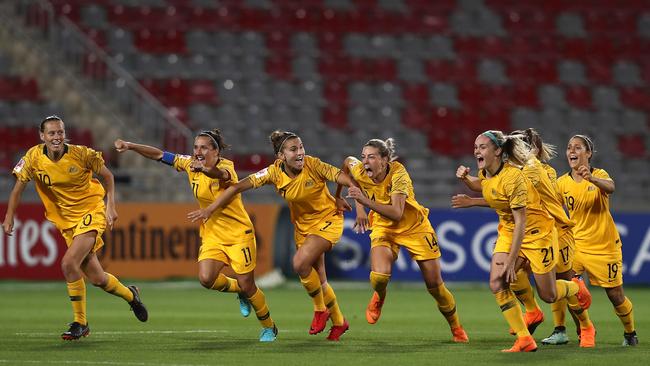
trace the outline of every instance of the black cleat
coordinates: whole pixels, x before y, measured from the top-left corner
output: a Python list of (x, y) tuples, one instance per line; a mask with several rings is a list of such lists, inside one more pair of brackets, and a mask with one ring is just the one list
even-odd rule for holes
[(139, 295), (139, 289), (133, 285), (128, 286), (129, 290), (133, 293), (133, 300), (129, 304), (137, 319), (142, 322), (146, 322), (148, 318), (148, 312), (146, 308), (142, 302)]
[(634, 346), (638, 345), (639, 342), (637, 336), (636, 331), (634, 331), (630, 333), (624, 333), (624, 340), (622, 345), (625, 346)]
[(69, 324), (69, 330), (61, 334), (61, 338), (64, 340), (77, 340), (90, 334), (90, 330), (88, 324), (82, 326), (79, 322), (74, 322)]

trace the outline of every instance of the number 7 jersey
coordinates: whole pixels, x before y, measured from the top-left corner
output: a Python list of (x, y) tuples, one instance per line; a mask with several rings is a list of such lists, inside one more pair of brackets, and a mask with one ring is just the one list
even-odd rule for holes
[[(609, 195), (602, 191), (598, 187), (584, 179), (579, 183), (574, 180), (570, 173), (566, 173), (557, 180), (558, 188), (563, 197), (571, 219), (575, 222), (574, 233), (576, 248), (584, 253), (599, 254), (611, 253), (621, 248), (621, 241), (612, 216), (609, 209)], [(604, 169), (592, 169), (592, 176), (601, 179), (612, 179)]]

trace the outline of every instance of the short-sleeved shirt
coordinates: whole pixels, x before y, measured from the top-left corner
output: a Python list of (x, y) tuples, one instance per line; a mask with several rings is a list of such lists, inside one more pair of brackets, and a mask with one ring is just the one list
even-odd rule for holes
[(507, 235), (511, 236), (514, 231), (515, 223), (512, 210), (526, 207), (526, 220), (525, 233), (522, 243), (529, 243), (545, 236), (552, 231), (554, 223), (552, 218), (541, 205), (540, 196), (531, 183), (520, 169), (508, 163), (503, 163), (494, 176), (487, 178), (483, 169), (479, 173), (479, 179), (481, 180), (482, 194), (489, 206), (495, 210), (499, 217), (499, 235)]
[(380, 232), (390, 234), (401, 234), (408, 233), (429, 232), (434, 231), (428, 218), (429, 210), (416, 201), (412, 181), (404, 166), (400, 163), (395, 161), (389, 163), (387, 167), (388, 171), (384, 180), (380, 183), (376, 183), (368, 176), (362, 163), (357, 159), (352, 159), (349, 164), (352, 177), (356, 180), (369, 198), (374, 201), (381, 204), (387, 205), (391, 205), (391, 196), (394, 194), (402, 194), (406, 196), (404, 211), (401, 220), (397, 222), (371, 210), (369, 215), (369, 219), (373, 233)]
[(553, 218), (560, 237), (572, 229), (575, 224), (568, 216), (563, 207), (563, 203), (561, 198), (558, 194), (557, 181), (557, 175), (555, 169), (547, 164), (543, 164), (536, 158), (531, 158), (527, 163), (522, 170), (539, 194), (542, 206)]
[(307, 232), (312, 226), (337, 213), (336, 202), (326, 185), (327, 181), (336, 182), (341, 170), (315, 157), (304, 155), (304, 166), (301, 172), (293, 178), (289, 177), (286, 172), (283, 161), (278, 159), (271, 165), (248, 177), (253, 187), (258, 188), (264, 185), (275, 185), (277, 193), (287, 201), (291, 214), (291, 218), (298, 231)]
[[(239, 244), (248, 240), (247, 238), (254, 234), (253, 225), (248, 214), (245, 210), (240, 193), (219, 212), (214, 214), (205, 222), (201, 224), (200, 234), (203, 239), (209, 238), (219, 244), (227, 245), (232, 244)], [(207, 207), (227, 188), (238, 181), (233, 162), (222, 158), (218, 161), (216, 167), (227, 171), (231, 179), (227, 181), (211, 178), (200, 172), (193, 172), (190, 167), (192, 160), (190, 156), (184, 155), (175, 155), (173, 166), (177, 171), (185, 171), (188, 175), (188, 179), (194, 196), (201, 208)]]
[(104, 165), (104, 161), (101, 153), (85, 146), (65, 144), (63, 156), (57, 161), (52, 161), (47, 155), (47, 149), (45, 144), (39, 144), (29, 149), (25, 155), (14, 168), (12, 174), (19, 180), (23, 182), (34, 180), (37, 191), (45, 207), (45, 215), (60, 231), (76, 226), (85, 214), (99, 206), (104, 207), (103, 198), (105, 194), (105, 190), (99, 181), (93, 177), (93, 173), (98, 174)]
[[(590, 182), (584, 179), (579, 183), (574, 180), (570, 173), (566, 173), (558, 179), (558, 187), (562, 194), (571, 219), (575, 221), (574, 234), (576, 249), (583, 252), (593, 254), (605, 254), (620, 250), (622, 244), (609, 208), (609, 195)], [(594, 178), (612, 180), (606, 170), (593, 168), (591, 173)]]

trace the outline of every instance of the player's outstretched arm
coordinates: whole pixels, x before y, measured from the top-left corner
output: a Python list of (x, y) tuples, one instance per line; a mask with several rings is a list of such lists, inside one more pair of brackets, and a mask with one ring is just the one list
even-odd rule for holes
[(7, 211), (2, 225), (5, 234), (11, 236), (13, 231), (14, 221), (15, 212), (20, 202), (22, 194), (28, 182), (17, 180), (11, 192), (7, 206)]
[(489, 207), (487, 201), (482, 197), (471, 197), (467, 195), (463, 194), (458, 194), (453, 196), (451, 200), (452, 208), (466, 208), (476, 206)]
[(117, 139), (114, 143), (116, 150), (121, 153), (130, 150), (134, 151), (147, 158), (158, 161), (162, 159), (164, 152), (160, 149), (152, 146), (125, 141), (121, 139)]
[(110, 170), (106, 166), (102, 166), (99, 172), (99, 176), (101, 176), (104, 186), (106, 193), (106, 220), (108, 229), (112, 230), (115, 221), (117, 220), (118, 216), (116, 209), (115, 200), (115, 191), (114, 176)]

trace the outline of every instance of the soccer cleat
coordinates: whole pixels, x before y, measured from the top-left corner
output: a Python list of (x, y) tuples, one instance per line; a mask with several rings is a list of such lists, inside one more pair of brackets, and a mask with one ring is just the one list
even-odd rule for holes
[(366, 319), (369, 324), (375, 324), (381, 316), (381, 311), (384, 301), (380, 300), (377, 292), (374, 292), (372, 297), (367, 307), (366, 312)]
[(278, 332), (278, 330), (275, 324), (273, 324), (273, 327), (266, 327), (262, 329), (259, 340), (261, 342), (272, 342), (276, 340)]
[(581, 328), (580, 343), (580, 347), (585, 348), (591, 348), (595, 347), (595, 340), (596, 330), (592, 323), (591, 327), (585, 328)]
[(69, 324), (69, 329), (65, 332), (60, 335), (63, 340), (76, 340), (82, 337), (86, 337), (90, 334), (90, 330), (88, 324), (82, 326), (79, 322), (74, 322)]
[(549, 337), (545, 338), (540, 342), (545, 345), (563, 345), (568, 343), (568, 337), (566, 333), (566, 330), (561, 328), (556, 327), (552, 333)]
[(344, 323), (341, 325), (333, 325), (330, 330), (330, 332), (327, 338), (328, 340), (333, 341), (339, 341), (341, 336), (342, 335), (349, 329), (349, 325), (348, 321), (344, 319)]
[(462, 327), (463, 326), (458, 326), (460, 327), (451, 328), (451, 330), (453, 337), (453, 342), (458, 343), (468, 343), (469, 341), (468, 337), (465, 331)]
[(250, 302), (246, 296), (244, 294), (238, 293), (237, 298), (238, 296), (239, 304), (239, 308), (240, 312), (243, 317), (247, 317), (250, 315), (251, 311), (251, 306)]
[(313, 319), (310, 327), (309, 334), (312, 335), (318, 334), (324, 330), (327, 324), (327, 320), (329, 319), (330, 315), (329, 310), (324, 310), (322, 311), (315, 311)]
[(127, 287), (133, 294), (133, 300), (129, 304), (137, 319), (142, 322), (146, 322), (148, 318), (148, 312), (146, 308), (142, 302), (139, 295), (139, 290), (135, 285), (131, 285)]
[(510, 353), (521, 352), (536, 352), (537, 348), (536, 342), (532, 336), (525, 336), (523, 337), (519, 337), (511, 348), (502, 350), (502, 352)]
[(624, 340), (622, 344), (622, 346), (634, 346), (638, 345), (639, 342), (637, 336), (636, 331), (634, 331), (630, 333), (624, 333)]
[(592, 301), (592, 297), (582, 277), (572, 277), (572, 281), (579, 285), (579, 290), (576, 296), (580, 305), (583, 310), (587, 310), (590, 306)]
[[(524, 318), (528, 331), (532, 335), (536, 329), (544, 320), (544, 314), (541, 309), (537, 308), (535, 311), (529, 312), (524, 312)], [(512, 335), (516, 335), (516, 333), (511, 327), (508, 332)]]

